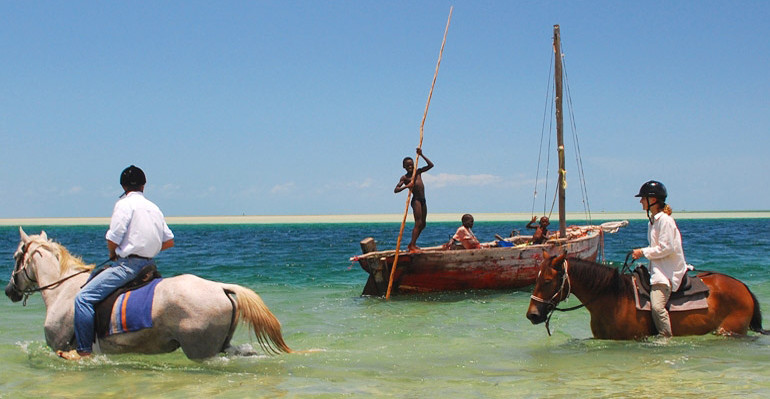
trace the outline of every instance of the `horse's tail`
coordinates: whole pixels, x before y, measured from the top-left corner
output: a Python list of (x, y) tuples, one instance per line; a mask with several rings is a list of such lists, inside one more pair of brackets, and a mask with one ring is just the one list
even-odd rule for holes
[(236, 303), (236, 324), (239, 320), (248, 325), (255, 335), (259, 344), (265, 352), (272, 354), (291, 353), (292, 351), (286, 344), (283, 339), (281, 332), (281, 326), (279, 321), (268, 308), (262, 300), (259, 295), (250, 289), (237, 285), (223, 284), (226, 293), (235, 295)]
[(764, 335), (770, 335), (770, 331), (763, 329), (762, 324), (762, 316), (759, 302), (753, 292), (746, 287), (752, 298), (754, 306), (754, 310), (752, 318), (749, 326), (750, 330), (760, 333)]

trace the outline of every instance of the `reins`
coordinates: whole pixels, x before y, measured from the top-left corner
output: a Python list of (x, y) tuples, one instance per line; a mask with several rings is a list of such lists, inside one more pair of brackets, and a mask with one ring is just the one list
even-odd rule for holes
[[(551, 336), (550, 327), (550, 319), (555, 311), (566, 312), (576, 310), (585, 307), (590, 303), (594, 301), (599, 296), (596, 296), (590, 300), (581, 304), (567, 308), (558, 308), (557, 304), (562, 301), (568, 299), (571, 293), (571, 282), (569, 278), (568, 270), (569, 264), (565, 259), (564, 266), (564, 270), (562, 273), (562, 284), (560, 289), (547, 301), (531, 294), (531, 299), (547, 305), (549, 309), (545, 325), (548, 335)], [(630, 264), (628, 260), (632, 257), (633, 251), (629, 251), (627, 255), (620, 273), (625, 274), (630, 271), (635, 259), (631, 259)], [(566, 285), (568, 289), (562, 300), (556, 300), (562, 293)]]
[[(82, 270), (54, 282), (41, 287), (21, 289), (17, 286), (16, 276), (23, 271), (26, 279), (33, 283), (38, 284), (37, 280), (32, 278), (27, 271), (28, 262), (22, 262), (25, 256), (28, 248), (25, 245), (20, 256), (18, 263), (23, 263), (20, 268), (13, 273), (11, 277), (11, 286), (18, 292), (23, 295), (23, 300), (22, 305), (26, 307), (27, 300), (31, 294), (57, 288), (64, 282), (82, 274), (91, 272), (91, 270)], [(94, 271), (110, 261), (110, 258), (108, 260), (95, 267)], [(35, 251), (39, 250), (35, 247)]]
[(633, 251), (629, 251), (625, 259), (623, 266), (621, 270), (621, 274), (626, 274), (626, 273), (631, 271), (630, 266), (634, 263), (636, 259), (632, 259), (630, 264), (629, 262), (628, 264), (629, 258), (633, 256)]
[(14, 286), (18, 291), (24, 295), (24, 297), (22, 305), (26, 307), (26, 303), (29, 296), (34, 293), (56, 288), (64, 282), (68, 280), (81, 274), (89, 272), (88, 270), (83, 270), (55, 282), (42, 287), (20, 290), (15, 285), (15, 280), (14, 282)]

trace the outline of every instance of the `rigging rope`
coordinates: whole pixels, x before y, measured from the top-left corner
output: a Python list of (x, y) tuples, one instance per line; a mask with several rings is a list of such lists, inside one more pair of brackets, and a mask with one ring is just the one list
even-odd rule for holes
[(585, 180), (585, 176), (581, 152), (574, 113), (574, 109), (566, 66), (566, 62), (563, 58), (564, 73), (569, 117), (575, 151), (576, 162), (580, 184), (585, 216), (590, 225), (592, 222), (590, 210), (590, 205), (588, 199), (587, 185)]
[[(550, 217), (553, 213), (558, 195), (558, 190), (555, 190), (551, 203), (550, 209), (547, 209), (548, 187), (550, 176), (550, 163), (553, 132), (555, 95), (552, 85), (554, 72), (552, 68), (555, 55), (552, 50), (551, 54), (546, 99), (543, 115), (543, 121), (541, 129), (540, 148), (539, 148), (532, 209), (533, 216), (537, 198), (543, 148), (543, 137), (546, 133), (546, 117), (550, 121), (548, 128), (548, 143), (546, 152), (544, 192), (543, 201), (543, 213)], [(592, 222), (586, 182), (574, 113), (574, 109), (568, 77), (564, 53), (564, 46), (562, 41), (561, 45), (562, 51), (562, 65), (568, 112), (569, 125), (572, 131), (572, 138), (577, 168), (581, 196), (585, 218), (590, 225)]]
[[(543, 107), (543, 122), (540, 129), (540, 147), (537, 154), (537, 170), (535, 174), (535, 189), (532, 196), (532, 216), (535, 216), (535, 205), (537, 201), (537, 189), (540, 184), (540, 166), (542, 162), (543, 148), (543, 138), (546, 132), (545, 125), (547, 119), (549, 121), (548, 130), (548, 146), (546, 150), (545, 173), (545, 182), (543, 185), (543, 215), (546, 215), (546, 198), (548, 198), (548, 187), (549, 171), (548, 166), (551, 162), (551, 144), (553, 128), (553, 118), (548, 118), (548, 114), (553, 115), (553, 109), (554, 103), (552, 95), (554, 90), (551, 85), (553, 82), (553, 52), (551, 52), (551, 58), (549, 62), (545, 99), (545, 103)], [(551, 212), (548, 212), (549, 217), (553, 211), (553, 204), (551, 204)]]

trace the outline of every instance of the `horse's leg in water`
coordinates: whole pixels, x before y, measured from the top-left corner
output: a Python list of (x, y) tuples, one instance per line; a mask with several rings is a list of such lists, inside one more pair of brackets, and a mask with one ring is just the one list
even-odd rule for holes
[(708, 309), (696, 310), (684, 312), (676, 312), (672, 314), (672, 322), (675, 335), (698, 335), (712, 332), (726, 336), (745, 335), (748, 331), (754, 311), (754, 305), (751, 293), (743, 283), (725, 275), (714, 273), (700, 276), (704, 283), (709, 287), (708, 304)]
[(181, 321), (179, 335), (177, 339), (180, 344), (181, 348), (188, 357), (193, 360), (209, 358), (221, 353), (229, 343), (231, 328), (234, 320), (232, 316), (233, 307), (220, 288), (219, 290), (217, 300), (209, 302), (206, 306), (201, 306), (196, 309), (197, 317)]
[(171, 331), (171, 335), (189, 359), (200, 360), (215, 356), (223, 350), (230, 336), (230, 332), (233, 320), (233, 307), (231, 302), (225, 294), (220, 284), (209, 281), (190, 275), (184, 275), (164, 280), (165, 285), (162, 290), (160, 284), (153, 306), (158, 309), (156, 324), (166, 330)]

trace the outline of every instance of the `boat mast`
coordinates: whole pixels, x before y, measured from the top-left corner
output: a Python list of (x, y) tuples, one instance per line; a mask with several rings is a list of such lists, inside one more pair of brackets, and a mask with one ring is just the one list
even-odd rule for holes
[(565, 209), (566, 195), (565, 191), (566, 185), (566, 176), (563, 131), (562, 96), (562, 64), (560, 44), (560, 28), (558, 24), (554, 26), (554, 37), (555, 67), (554, 71), (555, 85), (556, 118), (558, 156), (559, 167), (558, 180), (559, 214), (559, 237), (563, 238), (566, 237), (566, 213)]

